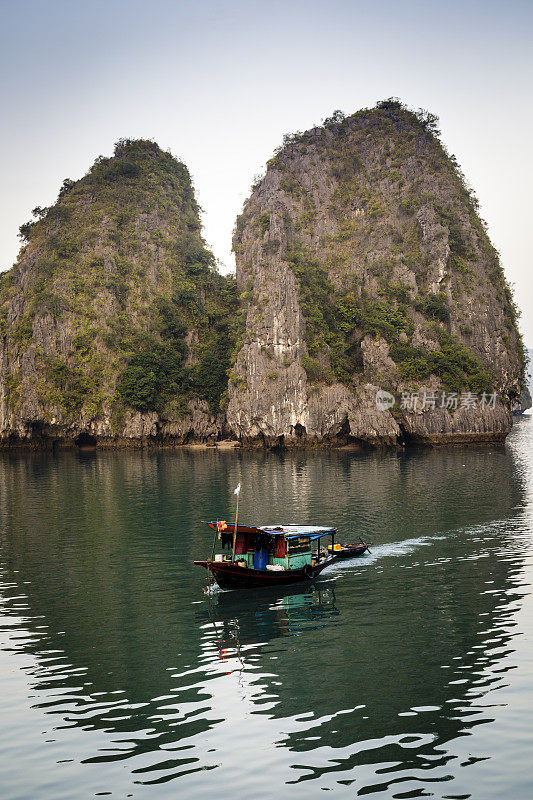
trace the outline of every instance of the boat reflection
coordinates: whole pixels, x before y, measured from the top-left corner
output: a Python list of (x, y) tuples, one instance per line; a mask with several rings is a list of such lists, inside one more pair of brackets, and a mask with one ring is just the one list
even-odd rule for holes
[(296, 592), (289, 587), (286, 594), (276, 590), (254, 591), (253, 597), (242, 595), (236, 592), (218, 592), (209, 598), (206, 609), (197, 616), (201, 626), (203, 621), (210, 623), (217, 640), (224, 644), (224, 653), (240, 651), (245, 647), (266, 641), (270, 642), (278, 637), (287, 636), (300, 636), (304, 630), (318, 630), (331, 622), (340, 613), (335, 603), (335, 582), (322, 579), (319, 585), (313, 585)]

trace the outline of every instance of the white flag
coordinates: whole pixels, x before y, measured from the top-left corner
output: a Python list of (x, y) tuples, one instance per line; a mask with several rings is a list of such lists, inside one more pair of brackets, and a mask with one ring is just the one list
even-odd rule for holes
[(240, 482), (234, 491), (235, 496), (236, 495), (239, 495), (241, 489), (241, 485)]

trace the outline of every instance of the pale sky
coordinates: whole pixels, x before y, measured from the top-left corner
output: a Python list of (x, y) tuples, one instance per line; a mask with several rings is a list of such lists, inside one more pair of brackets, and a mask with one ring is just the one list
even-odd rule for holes
[(190, 169), (204, 214), (205, 236), (226, 271), (235, 266), (231, 251), (231, 231), (254, 178), (286, 132), (309, 129), (338, 108), (348, 114), (395, 95), (414, 108), (424, 107), (439, 115), (444, 142), (477, 192), (493, 243), (501, 252), (506, 275), (515, 286), (526, 343), (533, 348), (533, 278), (530, 262), (530, 187), (533, 182), (531, 150), (533, 107), (531, 103), (533, 6), (532, 2), (477, 0), (388, 0), (341, 0), (271, 1), (233, 0), (229, 2), (164, 0), (0, 0), (1, 158), (0, 268), (11, 267), (18, 250), (17, 228), (29, 218), (32, 207), (53, 203), (63, 178), (80, 178), (99, 154), (110, 155), (115, 141), (122, 137), (149, 137), (184, 161)]

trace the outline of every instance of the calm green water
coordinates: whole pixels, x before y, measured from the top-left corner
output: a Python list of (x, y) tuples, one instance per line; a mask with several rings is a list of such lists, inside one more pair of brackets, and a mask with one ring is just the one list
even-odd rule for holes
[[(533, 420), (523, 418), (503, 447), (401, 453), (241, 454), (211, 452), (10, 454), (0, 455), (0, 796), (5, 800), (56, 800), (104, 795), (116, 798), (319, 798), (328, 789), (337, 798), (462, 798), (530, 800), (533, 795), (533, 600)], [(201, 518), (232, 518), (234, 486), (242, 482), (240, 520), (255, 523), (335, 523), (348, 540), (359, 532), (373, 541), (372, 555), (328, 568), (314, 585), (253, 593), (221, 592), (204, 595), (205, 573), (190, 562), (209, 553), (212, 537)]]

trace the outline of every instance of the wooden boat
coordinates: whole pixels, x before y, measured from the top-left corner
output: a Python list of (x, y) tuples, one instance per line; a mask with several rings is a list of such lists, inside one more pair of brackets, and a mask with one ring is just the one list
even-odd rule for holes
[(238, 525), (235, 532), (235, 525), (217, 522), (206, 522), (217, 533), (222, 546), (231, 545), (231, 555), (218, 554), (210, 559), (193, 563), (207, 569), (221, 588), (229, 589), (284, 585), (313, 579), (337, 559), (337, 555), (321, 550), (320, 541), (323, 537), (331, 536), (333, 546), (337, 529), (328, 527), (283, 525), (269, 526), (258, 526)]
[(339, 559), (346, 559), (360, 556), (369, 550), (369, 545), (361, 540), (359, 543), (339, 545), (337, 545), (333, 550), (331, 545), (328, 546), (328, 552), (334, 555)]

